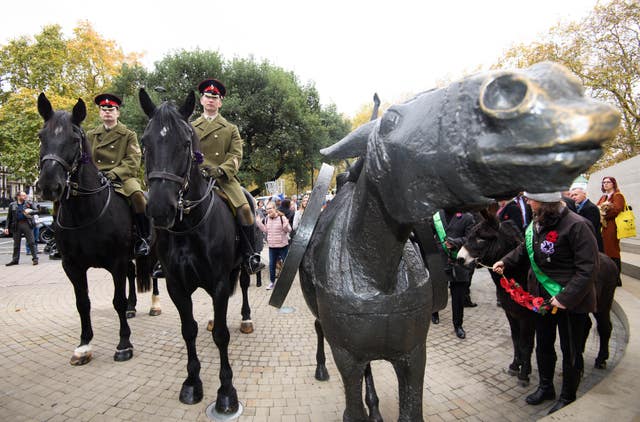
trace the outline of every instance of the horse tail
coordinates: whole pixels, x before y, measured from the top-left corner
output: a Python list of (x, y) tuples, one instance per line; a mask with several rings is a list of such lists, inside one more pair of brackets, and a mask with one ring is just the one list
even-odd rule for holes
[(137, 292), (142, 293), (147, 292), (151, 290), (151, 277), (152, 267), (155, 263), (151, 255), (135, 258), (136, 266), (136, 276)]

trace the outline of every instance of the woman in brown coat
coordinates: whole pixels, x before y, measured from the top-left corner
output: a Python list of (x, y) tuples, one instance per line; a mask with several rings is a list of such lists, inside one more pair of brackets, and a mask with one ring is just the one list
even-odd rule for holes
[(617, 226), (615, 220), (616, 216), (625, 208), (625, 199), (618, 187), (616, 179), (613, 177), (606, 176), (602, 178), (601, 190), (603, 194), (596, 204), (600, 208), (602, 227), (601, 232), (604, 248), (604, 252), (607, 256), (611, 257), (618, 267), (618, 273), (620, 274), (621, 265), (620, 244), (617, 234)]

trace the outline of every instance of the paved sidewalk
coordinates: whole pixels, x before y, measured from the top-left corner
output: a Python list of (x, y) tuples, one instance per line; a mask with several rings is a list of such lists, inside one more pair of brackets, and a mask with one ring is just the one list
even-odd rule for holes
[[(89, 272), (92, 311), (94, 360), (87, 365), (73, 368), (68, 362), (72, 352), (79, 342), (80, 327), (72, 288), (58, 262), (44, 256), (36, 267), (23, 254), (20, 266), (0, 267), (0, 319), (3, 340), (0, 344), (0, 421), (206, 421), (205, 409), (214, 400), (218, 384), (218, 352), (205, 326), (211, 314), (211, 300), (201, 289), (194, 294), (194, 311), (201, 331), (197, 343), (201, 363), (205, 397), (201, 403), (191, 406), (178, 402), (179, 389), (186, 375), (186, 351), (180, 332), (178, 315), (161, 280), (162, 316), (149, 317), (150, 293), (139, 297), (138, 316), (130, 321), (135, 349), (133, 360), (115, 363), (112, 356), (117, 342), (118, 321), (111, 304), (113, 285), (108, 272), (97, 269)], [(295, 312), (283, 313), (268, 305), (269, 291), (256, 287), (253, 280), (250, 295), (255, 332), (247, 336), (239, 333), (241, 296), (239, 291), (230, 299), (229, 325), (232, 335), (229, 351), (234, 374), (234, 383), (245, 410), (238, 421), (323, 421), (341, 421), (344, 401), (340, 378), (329, 352), (327, 365), (332, 378), (327, 383), (314, 380), (316, 342), (312, 316), (307, 309), (296, 281), (284, 305)], [(476, 271), (472, 286), (472, 296), (479, 306), (465, 311), (466, 340), (459, 340), (453, 333), (450, 310), (441, 311), (441, 324), (431, 326), (428, 338), (424, 399), (424, 418), (429, 421), (534, 421), (545, 415), (552, 402), (537, 406), (526, 405), (523, 398), (537, 386), (535, 362), (531, 385), (523, 389), (504, 370), (511, 360), (511, 344), (507, 322), (501, 309), (495, 306), (495, 291), (486, 270)], [(620, 321), (614, 316), (614, 330), (610, 345), (609, 370), (594, 370), (593, 365), (597, 344), (595, 325), (587, 345), (585, 376), (579, 391), (580, 397), (607, 375), (622, 357), (626, 333)], [(372, 366), (384, 421), (397, 421), (397, 381), (391, 365), (386, 362), (374, 362)], [(561, 378), (558, 374), (554, 380), (559, 391)]]

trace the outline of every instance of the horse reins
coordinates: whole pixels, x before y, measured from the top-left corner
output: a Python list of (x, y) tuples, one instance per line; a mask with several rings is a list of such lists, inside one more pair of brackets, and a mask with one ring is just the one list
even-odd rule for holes
[[(70, 196), (91, 196), (111, 187), (111, 183), (106, 177), (102, 176), (100, 181), (101, 186), (94, 189), (88, 189), (81, 187), (79, 183), (70, 180), (77, 172), (85, 156), (83, 149), (83, 145), (86, 139), (85, 133), (80, 126), (73, 124), (73, 131), (79, 135), (79, 147), (71, 165), (63, 158), (56, 154), (52, 153), (44, 155), (40, 161), (40, 169), (45, 161), (53, 161), (61, 165), (66, 173), (65, 189), (66, 191), (66, 199), (68, 200)], [(110, 203), (111, 197), (111, 189), (109, 189), (106, 202), (101, 211), (96, 218), (87, 223), (72, 227), (63, 225), (60, 221), (62, 210), (62, 202), (56, 218), (56, 223), (59, 228), (65, 230), (77, 230), (85, 228), (93, 224), (101, 218), (105, 213)]]

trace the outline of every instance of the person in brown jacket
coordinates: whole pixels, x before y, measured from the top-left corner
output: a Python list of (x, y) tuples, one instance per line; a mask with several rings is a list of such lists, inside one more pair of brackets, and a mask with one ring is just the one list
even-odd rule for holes
[(135, 245), (135, 256), (149, 255), (150, 250), (150, 223), (145, 214), (146, 202), (138, 177), (138, 173), (141, 161), (141, 150), (137, 140), (136, 133), (130, 130), (123, 124), (118, 121), (120, 114), (121, 99), (113, 94), (104, 93), (95, 97), (94, 102), (99, 108), (99, 113), (102, 124), (87, 133), (87, 137), (91, 147), (91, 154), (94, 162), (98, 168), (111, 182), (118, 193), (130, 199), (134, 214), (134, 221), (138, 240)]
[(559, 399), (548, 413), (552, 413), (574, 401), (584, 366), (582, 354), (582, 346), (588, 333), (589, 312), (596, 311), (595, 277), (599, 267), (597, 243), (589, 222), (578, 214), (569, 211), (561, 198), (561, 192), (535, 194), (524, 192), (533, 213), (533, 221), (527, 229), (526, 241), (493, 265), (493, 270), (500, 274), (511, 268), (531, 264), (527, 279), (528, 291), (534, 296), (542, 297), (557, 308), (557, 312), (537, 313), (535, 318), (536, 342), (536, 354), (540, 383), (536, 391), (525, 398), (528, 404), (536, 405), (556, 397), (553, 381), (556, 359), (555, 347), (556, 329), (559, 333), (562, 353), (562, 388)]
[[(605, 176), (602, 180), (601, 185), (601, 190), (603, 194), (596, 204), (600, 210), (602, 224), (601, 233), (603, 241), (604, 253), (613, 260), (618, 268), (618, 276), (620, 275), (621, 265), (620, 242), (617, 236), (617, 226), (615, 220), (616, 216), (625, 208), (625, 199), (620, 190), (614, 177)], [(622, 285), (619, 281), (618, 285)]]
[(201, 95), (200, 102), (203, 107), (203, 114), (192, 123), (196, 133), (200, 140), (200, 149), (204, 156), (203, 169), (209, 177), (215, 178), (216, 185), (221, 188), (233, 208), (241, 230), (240, 239), (240, 246), (244, 259), (245, 267), (250, 274), (254, 274), (266, 267), (260, 261), (260, 255), (253, 250), (254, 237), (254, 215), (244, 191), (237, 178), (243, 155), (243, 141), (236, 126), (227, 121), (219, 112), (223, 99), (226, 94), (226, 88), (221, 82), (215, 79), (206, 79), (197, 86)]

